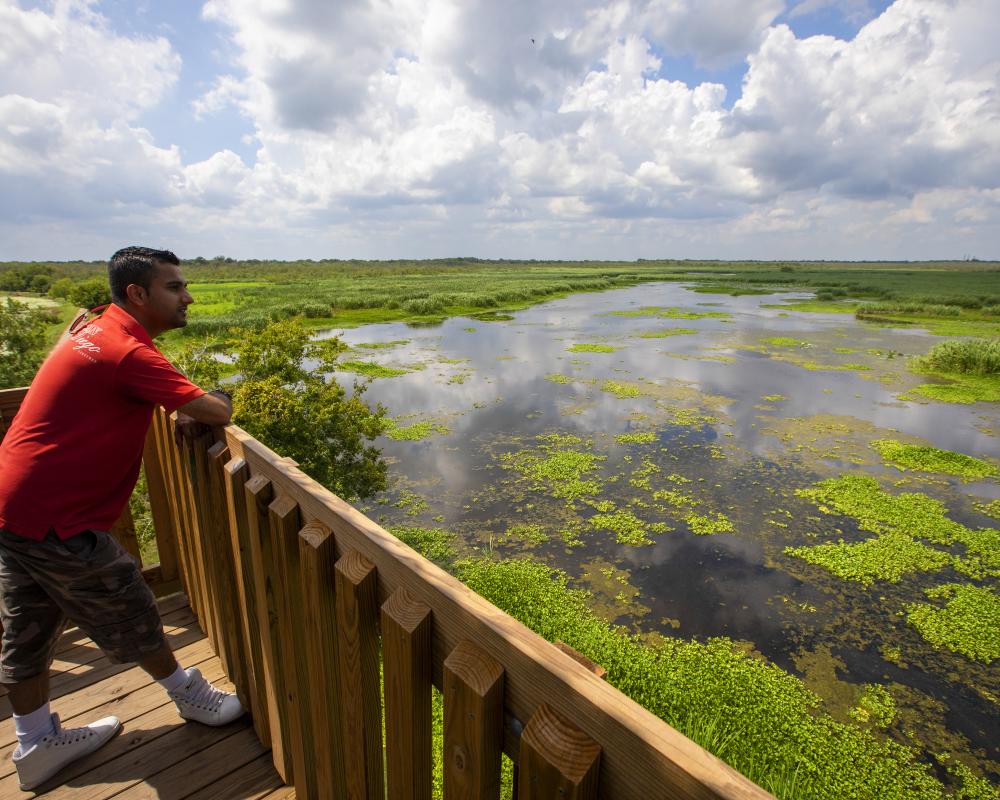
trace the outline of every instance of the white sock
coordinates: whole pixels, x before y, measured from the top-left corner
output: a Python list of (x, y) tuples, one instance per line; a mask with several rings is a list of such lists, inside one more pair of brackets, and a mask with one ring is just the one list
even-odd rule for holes
[(22, 752), (27, 750), (44, 737), (54, 732), (54, 728), (49, 703), (45, 702), (40, 708), (23, 715), (14, 714), (15, 732)]
[(175, 692), (187, 683), (189, 677), (185, 669), (178, 666), (174, 673), (163, 679), (157, 681), (167, 692)]

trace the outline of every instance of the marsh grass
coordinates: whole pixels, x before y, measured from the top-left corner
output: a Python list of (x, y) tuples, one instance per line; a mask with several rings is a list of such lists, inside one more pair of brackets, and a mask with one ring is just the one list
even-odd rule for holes
[(1000, 339), (964, 339), (944, 341), (936, 345), (922, 358), (917, 361), (917, 366), (923, 370), (932, 372), (990, 376), (1000, 378)]

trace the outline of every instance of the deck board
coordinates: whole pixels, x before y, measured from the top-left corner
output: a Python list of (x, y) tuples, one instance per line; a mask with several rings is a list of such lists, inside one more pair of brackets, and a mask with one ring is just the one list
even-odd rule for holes
[[(8, 697), (0, 695), (0, 800), (11, 800), (35, 796), (47, 800), (103, 800), (114, 797), (124, 800), (249, 800), (281, 800), (295, 795), (274, 770), (269, 754), (255, 736), (248, 716), (221, 729), (183, 721), (161, 687), (137, 666), (110, 664), (101, 652), (78, 628), (66, 629), (57, 645), (52, 678), (52, 707), (66, 727), (77, 726), (112, 713), (122, 719), (123, 731), (98, 751), (74, 763), (34, 793), (21, 792), (10, 757), (16, 744)], [(225, 688), (232, 689), (183, 595), (175, 595), (159, 601), (165, 630), (183, 667), (197, 666), (208, 679)]]

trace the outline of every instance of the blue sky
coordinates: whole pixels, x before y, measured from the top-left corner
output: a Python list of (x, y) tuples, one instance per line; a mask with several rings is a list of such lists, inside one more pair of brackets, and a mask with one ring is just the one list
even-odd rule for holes
[(0, 259), (103, 258), (123, 243), (154, 240), (187, 255), (390, 258), (464, 255), (537, 258), (1000, 258), (1000, 61), (994, 44), (1000, 31), (992, 0), (615, 0), (611, 1), (363, 0), (348, 5), (301, 0), (264, 4), (234, 0), (139, 2), (120, 0), (0, 1)]

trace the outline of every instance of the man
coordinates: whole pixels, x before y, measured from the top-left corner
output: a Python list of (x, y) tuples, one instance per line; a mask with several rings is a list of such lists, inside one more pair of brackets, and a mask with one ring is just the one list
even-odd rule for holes
[(212, 687), (196, 669), (184, 670), (178, 664), (164, 635), (155, 601), (135, 562), (108, 533), (125, 506), (139, 475), (144, 439), (156, 404), (179, 414), (181, 432), (202, 424), (225, 425), (230, 421), (231, 404), (224, 392), (205, 392), (180, 374), (152, 343), (156, 335), (187, 325), (186, 310), (193, 301), (173, 252), (130, 246), (114, 254), (108, 265), (112, 302), (98, 318), (75, 325), (41, 366), (0, 448), (0, 616), (4, 625), (0, 662), (0, 682), (7, 685), (19, 744), (13, 755), (22, 790), (40, 785), (67, 764), (99, 748), (122, 728), (118, 718), (106, 717), (81, 728), (64, 730), (49, 709), (48, 671), (57, 641), (69, 617), (116, 663), (136, 662), (164, 687), (182, 717), (211, 725), (224, 725), (244, 713), (237, 696)]

